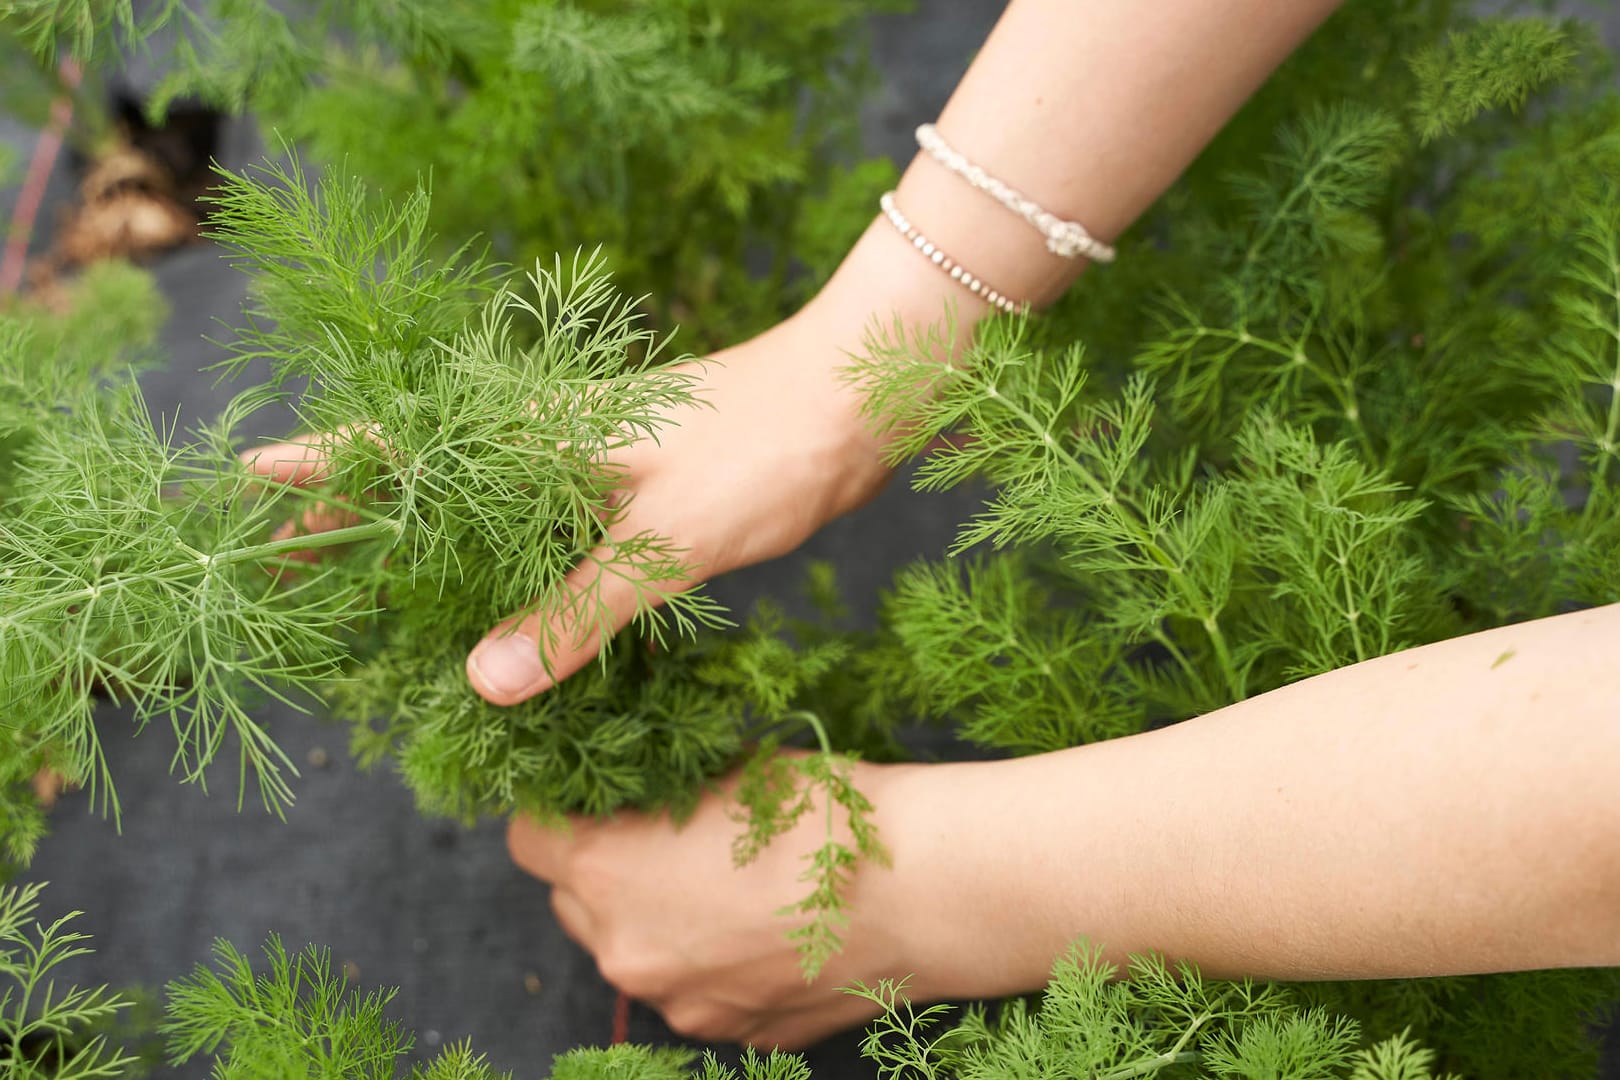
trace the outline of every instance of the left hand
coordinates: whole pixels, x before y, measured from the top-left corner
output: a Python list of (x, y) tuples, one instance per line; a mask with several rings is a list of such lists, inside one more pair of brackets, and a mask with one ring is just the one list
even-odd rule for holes
[[(561, 927), (594, 956), (604, 979), (622, 992), (655, 1008), (676, 1033), (699, 1040), (745, 1043), (764, 1049), (800, 1047), (876, 1015), (871, 1004), (840, 989), (858, 980), (870, 984), (908, 974), (904, 905), (898, 900), (896, 872), (863, 859), (848, 891), (843, 948), (813, 983), (806, 983), (787, 932), (797, 924), (776, 912), (805, 895), (803, 858), (825, 839), (825, 814), (813, 809), (795, 828), (773, 840), (754, 863), (737, 868), (730, 847), (743, 826), (730, 815), (737, 809), (728, 785), (706, 794), (693, 816), (678, 827), (664, 814), (621, 813), (604, 820), (574, 818), (566, 828), (550, 828), (518, 816), (508, 827), (508, 847), (518, 866), (551, 885), (551, 903)], [(881, 839), (886, 787), (912, 767), (855, 763), (852, 781), (872, 801)]]

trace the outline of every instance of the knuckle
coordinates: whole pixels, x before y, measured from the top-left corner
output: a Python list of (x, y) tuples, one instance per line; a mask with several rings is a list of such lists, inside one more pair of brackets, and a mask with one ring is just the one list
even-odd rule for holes
[(569, 938), (588, 949), (594, 920), (589, 910), (576, 897), (562, 889), (554, 887), (551, 891), (550, 905), (557, 924)]
[(575, 835), (564, 852), (559, 854), (559, 876), (564, 877), (577, 889), (590, 895), (617, 896), (626, 889), (624, 868), (617, 860), (611, 847), (589, 831)]
[(737, 1019), (729, 1009), (706, 1000), (694, 999), (675, 1001), (660, 1010), (665, 1023), (675, 1034), (684, 1038), (705, 1041), (728, 1041), (736, 1029)]
[(611, 945), (600, 950), (596, 957), (598, 969), (604, 981), (629, 996), (639, 998), (653, 998), (663, 996), (669, 985), (667, 975), (656, 963), (647, 961), (644, 951)]
[(508, 822), (505, 836), (507, 852), (511, 860), (520, 867), (527, 869), (531, 863), (526, 839), (527, 831), (520, 818), (514, 817)]
[(553, 884), (577, 885), (579, 880), (575, 870), (580, 863), (579, 852), (589, 834), (588, 827), (579, 823), (571, 823), (564, 827), (552, 822), (532, 819), (519, 814), (508, 820), (505, 837), (507, 852), (514, 863), (532, 875)]

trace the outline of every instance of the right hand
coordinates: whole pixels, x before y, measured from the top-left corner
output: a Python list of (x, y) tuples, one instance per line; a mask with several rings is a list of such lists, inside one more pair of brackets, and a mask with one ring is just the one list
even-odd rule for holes
[[(698, 377), (694, 404), (674, 411), (657, 434), (616, 451), (606, 463), (624, 478), (616, 495), (623, 510), (609, 528), (610, 541), (648, 533), (670, 540), (700, 572), (683, 581), (636, 582), (600, 569), (611, 553), (601, 548), (564, 579), (563, 589), (594, 592), (608, 610), (608, 629), (615, 633), (632, 619), (646, 585), (663, 594), (679, 592), (718, 574), (788, 553), (828, 521), (873, 497), (889, 476), (878, 446), (863, 424), (858, 393), (840, 379), (839, 370), (859, 340), (838, 332), (812, 307), (761, 335), (690, 367)], [(597, 656), (603, 643), (600, 622), (580, 628), (566, 614), (508, 619), (495, 626), (468, 656), (467, 675), (478, 693), (496, 705), (514, 705), (544, 691)], [(318, 484), (326, 468), (319, 437), (270, 445), (242, 455), (254, 470), (281, 483)], [(340, 524), (341, 512), (321, 511), (304, 518), (304, 531), (322, 531)], [(547, 643), (548, 655), (542, 660), (539, 642)]]

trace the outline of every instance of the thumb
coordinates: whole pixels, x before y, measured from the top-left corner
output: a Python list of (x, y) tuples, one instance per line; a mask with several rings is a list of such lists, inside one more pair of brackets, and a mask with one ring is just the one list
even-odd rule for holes
[(653, 582), (639, 576), (612, 547), (601, 547), (592, 552), (565, 578), (559, 590), (560, 601), (520, 619), (505, 621), (493, 629), (470, 653), (465, 667), (471, 684), (482, 697), (496, 705), (515, 705), (547, 690), (598, 656), (605, 642), (628, 624), (642, 605), (662, 603), (662, 596), (689, 587), (687, 582)]

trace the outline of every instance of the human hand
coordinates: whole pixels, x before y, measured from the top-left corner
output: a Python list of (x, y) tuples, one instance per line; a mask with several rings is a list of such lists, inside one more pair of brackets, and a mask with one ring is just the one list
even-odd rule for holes
[[(820, 309), (809, 309), (755, 339), (683, 368), (696, 378), (692, 404), (670, 408), (655, 438), (645, 438), (612, 451), (600, 466), (616, 478), (616, 513), (606, 525), (606, 539), (562, 583), (563, 597), (540, 613), (500, 622), (470, 654), (466, 670), (475, 689), (494, 704), (513, 705), (549, 688), (598, 655), (604, 635), (619, 631), (648, 602), (689, 588), (712, 576), (789, 552), (827, 521), (872, 497), (890, 474), (860, 415), (860, 396), (839, 377), (847, 349), (859, 345), (860, 324), (829, 319)], [(318, 436), (261, 448), (247, 456), (253, 469), (277, 482), (305, 485), (320, 481), (330, 437)], [(641, 535), (667, 540), (693, 574), (681, 580), (635, 580), (609, 549)], [(303, 532), (321, 532), (345, 523), (342, 509), (326, 506), (307, 514), (299, 524)], [(589, 596), (590, 603), (570, 603), (569, 596)]]
[[(906, 976), (920, 960), (907, 932), (913, 917), (906, 897), (919, 881), (918, 867), (903, 875), (871, 860), (860, 861), (845, 898), (848, 924), (842, 928), (844, 944), (815, 981), (806, 983), (781, 910), (803, 895), (804, 858), (825, 841), (826, 818), (814, 808), (743, 868), (735, 866), (731, 852), (738, 832), (732, 780), (706, 795), (691, 818), (677, 827), (665, 814), (621, 813), (607, 819), (574, 818), (564, 827), (549, 827), (518, 816), (508, 827), (508, 847), (518, 866), (551, 885), (551, 905), (562, 928), (594, 956), (604, 978), (622, 992), (655, 1008), (674, 1031), (691, 1038), (792, 1049), (868, 1019), (877, 1013), (870, 1001), (841, 992), (850, 983)], [(852, 783), (874, 803), (874, 821), (887, 844), (887, 829), (904, 810), (892, 786), (919, 767), (853, 763)]]

